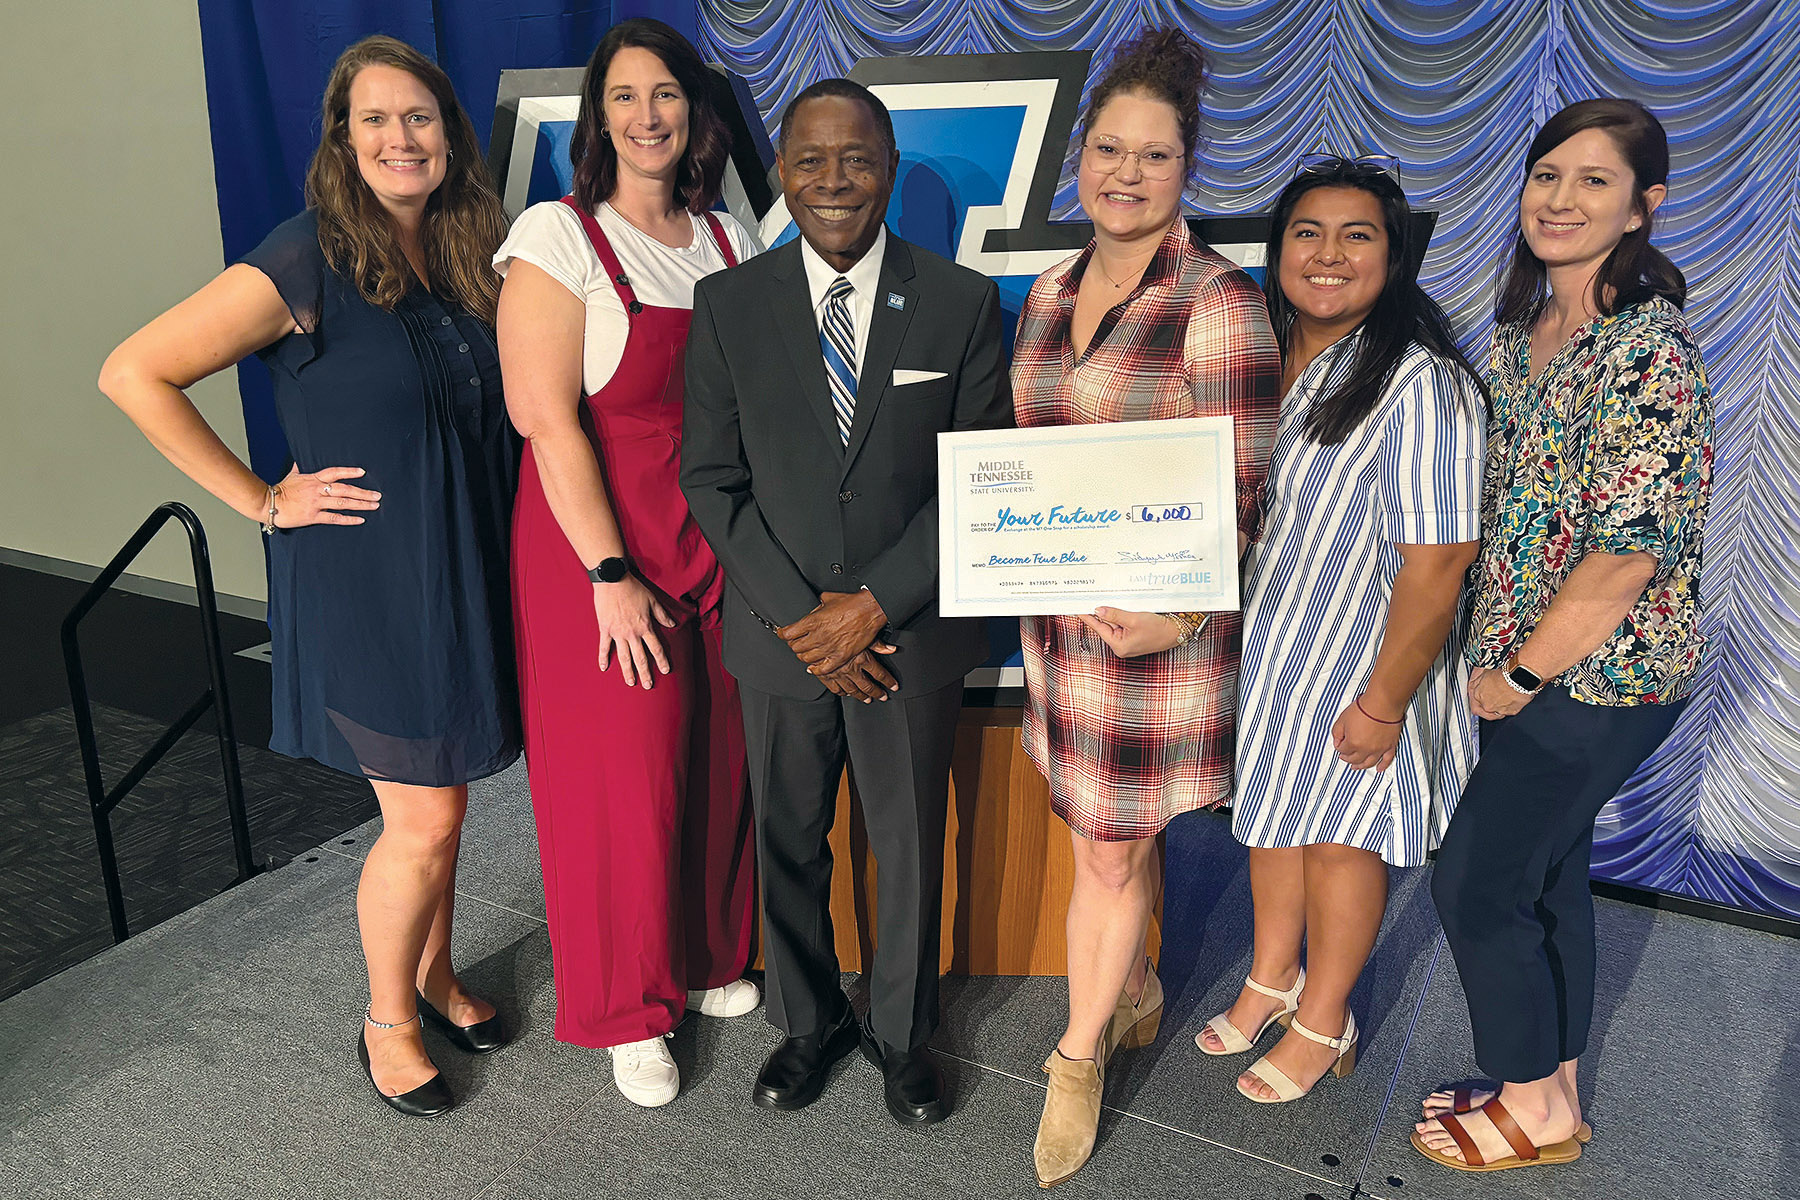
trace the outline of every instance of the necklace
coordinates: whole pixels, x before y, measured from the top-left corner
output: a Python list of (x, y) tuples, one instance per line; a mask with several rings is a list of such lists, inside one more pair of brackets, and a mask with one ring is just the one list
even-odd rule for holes
[(1114, 280), (1107, 270), (1097, 251), (1093, 260), (1102, 275), (1114, 289), (1123, 288), (1131, 279), (1133, 274), (1140, 274), (1142, 272), (1128, 273), (1125, 280)]

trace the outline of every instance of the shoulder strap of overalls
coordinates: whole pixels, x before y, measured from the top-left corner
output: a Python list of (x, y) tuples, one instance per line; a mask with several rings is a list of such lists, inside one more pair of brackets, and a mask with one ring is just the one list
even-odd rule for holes
[(702, 215), (728, 267), (735, 267), (738, 263), (728, 238), (721, 224), (713, 212), (707, 210)]
[(643, 305), (637, 300), (626, 275), (602, 228), (592, 214), (576, 201), (573, 195), (562, 197), (561, 202), (569, 206), (579, 218), (590, 242), (628, 314), (635, 314), (642, 311)]

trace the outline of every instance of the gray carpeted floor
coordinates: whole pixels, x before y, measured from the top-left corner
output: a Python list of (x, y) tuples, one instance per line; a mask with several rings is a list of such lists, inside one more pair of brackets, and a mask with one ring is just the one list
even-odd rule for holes
[[(0, 883), (0, 999), (109, 947), (113, 940), (72, 709), (64, 705), (0, 727)], [(139, 932), (218, 893), (236, 878), (217, 740), (208, 718), (179, 741), (112, 814), (113, 835), (129, 927)], [(255, 862), (277, 865), (315, 845), (322, 836), (373, 815), (377, 807), (369, 785), (306, 760), (290, 759), (258, 746), (240, 743), (239, 756)], [(104, 780), (110, 787), (168, 727), (169, 721), (96, 703), (94, 710)]]
[[(524, 1033), (507, 1051), (472, 1061), (427, 1035), (463, 1106), (440, 1122), (406, 1121), (370, 1096), (352, 1053), (363, 989), (353, 921), (358, 859), (374, 829), (365, 825), (0, 1004), (0, 1197), (40, 1197), (895, 1197), (1036, 1195), (1028, 1153), (1042, 1098), (1040, 1064), (1057, 1032), (1064, 992), (1058, 979), (948, 979), (939, 1041), (957, 1101), (950, 1121), (925, 1131), (901, 1130), (885, 1115), (876, 1071), (858, 1056), (843, 1063), (821, 1101), (800, 1113), (772, 1114), (748, 1104), (750, 1080), (778, 1035), (759, 1019), (689, 1019), (672, 1041), (684, 1090), (665, 1110), (637, 1110), (616, 1093), (604, 1054), (560, 1045), (551, 1038), (551, 966), (523, 770), (475, 786), (459, 881), (458, 950), (464, 972)], [(1388, 922), (1355, 1004), (1365, 1039), (1357, 1072), (1286, 1108), (1249, 1105), (1231, 1089), (1243, 1059), (1209, 1060), (1192, 1045), (1193, 1032), (1234, 993), (1248, 963), (1248, 900), (1241, 853), (1218, 820), (1195, 815), (1171, 826), (1164, 973), (1170, 1005), (1158, 1043), (1118, 1060), (1096, 1157), (1059, 1195), (1327, 1198), (1589, 1197), (1598, 1200), (1800, 1196), (1800, 942), (1602, 901), (1602, 988), (1595, 1049), (1584, 1085), (1597, 1138), (1578, 1164), (1476, 1176), (1425, 1163), (1405, 1141), (1419, 1095), (1474, 1071), (1460, 983), (1438, 935), (1422, 872), (1397, 873)]]

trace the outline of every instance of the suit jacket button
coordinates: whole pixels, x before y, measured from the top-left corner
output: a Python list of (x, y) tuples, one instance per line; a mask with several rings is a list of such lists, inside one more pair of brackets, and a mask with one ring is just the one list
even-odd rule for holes
[(855, 498), (856, 493), (849, 491), (843, 491), (838, 494), (838, 498), (841, 503), (848, 503)]
[(836, 563), (830, 564), (830, 571), (835, 575), (841, 575), (844, 571), (842, 564)]

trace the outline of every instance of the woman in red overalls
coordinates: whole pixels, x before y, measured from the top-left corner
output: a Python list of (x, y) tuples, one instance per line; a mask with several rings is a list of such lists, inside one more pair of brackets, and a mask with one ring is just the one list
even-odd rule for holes
[(628, 1100), (651, 1107), (673, 1100), (680, 1080), (665, 1043), (686, 1008), (716, 1015), (747, 1014), (761, 997), (741, 975), (748, 959), (754, 884), (738, 699), (720, 656), (721, 568), (693, 522), (678, 486), (684, 350), (695, 280), (759, 249), (736, 221), (706, 211), (718, 194), (729, 137), (708, 99), (704, 66), (686, 39), (661, 22), (635, 18), (613, 27), (588, 63), (571, 155), (576, 167), (573, 195), (523, 213), (494, 261), (504, 275), (497, 332), (509, 412), (528, 440), (514, 515), (513, 589), (528, 768), (543, 865), (557, 996), (558, 1040), (611, 1050), (615, 1081)]

